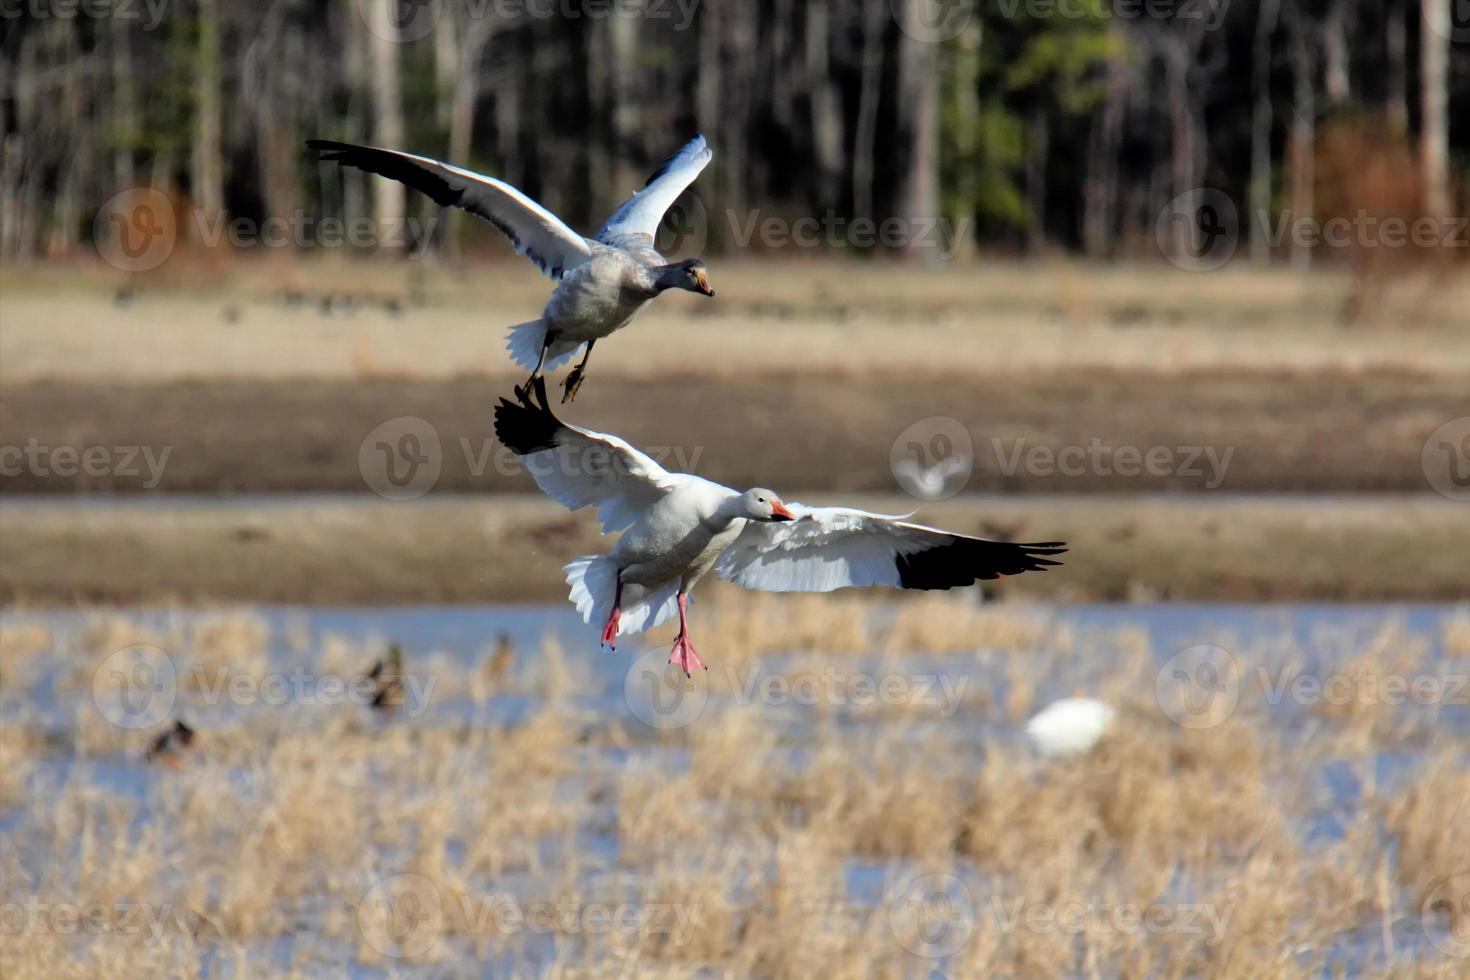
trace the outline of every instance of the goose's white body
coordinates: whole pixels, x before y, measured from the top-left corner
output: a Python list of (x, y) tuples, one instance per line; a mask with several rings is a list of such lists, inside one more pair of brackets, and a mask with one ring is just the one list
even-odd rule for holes
[(773, 492), (759, 489), (741, 492), (691, 474), (672, 473), (621, 438), (563, 423), (551, 413), (539, 378), (533, 389), (539, 405), (520, 393), (521, 405), (503, 399), (495, 411), (495, 431), (503, 443), (519, 455), (542, 490), (572, 510), (595, 507), (604, 533), (623, 532), (608, 556), (578, 558), (566, 567), (572, 599), (586, 622), (607, 621), (604, 641), (657, 626), (682, 608), (683, 598), (708, 571), (746, 588), (773, 591), (827, 591), (850, 586), (888, 585), (908, 589), (944, 589), (1059, 564), (1050, 558), (1066, 549), (1058, 543), (1015, 544), (970, 537), (909, 522), (906, 515), (883, 515), (847, 508), (819, 508), (783, 503)]
[(498, 179), (424, 157), (400, 151), (320, 140), (308, 140), (308, 145), (322, 153), (322, 158), (394, 179), (425, 193), (441, 205), (460, 207), (493, 223), (545, 274), (559, 282), (538, 320), (513, 327), (506, 345), (514, 361), (528, 370), (553, 368), (582, 347), (609, 335), (630, 323), (655, 297), (668, 288), (683, 288), (713, 296), (701, 264), (681, 275), (655, 247), (655, 235), (665, 213), (714, 157), (703, 135), (689, 142), (653, 174), (646, 186), (623, 204), (591, 239), (578, 234), (552, 212), (516, 188)]
[(1063, 698), (1048, 705), (1031, 718), (1026, 725), (1026, 733), (1040, 754), (1048, 758), (1062, 758), (1082, 755), (1090, 751), (1112, 727), (1116, 717), (1114, 709), (1106, 703), (1088, 698)]

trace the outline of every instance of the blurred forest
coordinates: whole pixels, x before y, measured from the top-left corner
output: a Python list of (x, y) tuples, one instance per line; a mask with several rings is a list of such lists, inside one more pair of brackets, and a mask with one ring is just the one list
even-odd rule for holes
[[(301, 144), (315, 136), (403, 148), (495, 174), (525, 189), (577, 227), (590, 230), (659, 161), (698, 130), (709, 134), (717, 159), (696, 189), (710, 211), (857, 217), (948, 217), (980, 248), (1125, 256), (1153, 246), (1157, 216), (1177, 194), (1216, 187), (1244, 214), (1446, 216), (1466, 213), (1465, 162), (1470, 145), (1470, 25), (1453, 22), (1452, 0), (794, 0), (5, 0), (0, 18), (0, 108), (4, 121), (0, 254), (10, 261), (62, 256), (91, 248), (92, 216), (116, 192), (148, 184), (203, 212), (255, 220), (294, 214), (394, 217), (433, 208), (396, 185), (314, 163)], [(430, 247), (459, 253), (496, 237), (477, 221), (437, 222)], [(1313, 249), (1248, 231), (1252, 257), (1310, 262)], [(731, 247), (726, 222), (711, 221), (710, 248)]]

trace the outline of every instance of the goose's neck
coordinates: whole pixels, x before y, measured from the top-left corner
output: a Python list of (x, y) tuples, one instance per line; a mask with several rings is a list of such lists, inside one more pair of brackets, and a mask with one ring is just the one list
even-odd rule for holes
[(725, 529), (734, 521), (745, 518), (745, 512), (743, 495), (736, 495), (727, 498), (721, 502), (707, 522), (716, 531)]
[(684, 274), (682, 265), (678, 263), (651, 267), (653, 292), (660, 293), (666, 290), (680, 287), (683, 282)]

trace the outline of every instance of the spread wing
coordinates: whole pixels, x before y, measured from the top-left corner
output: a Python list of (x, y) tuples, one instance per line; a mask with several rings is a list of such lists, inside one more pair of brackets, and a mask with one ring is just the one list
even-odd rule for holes
[(666, 212), (711, 161), (713, 156), (704, 136), (699, 134), (654, 172), (644, 187), (618, 209), (597, 233), (596, 240), (605, 244), (624, 247), (653, 248), (656, 231)]
[(424, 157), (397, 151), (312, 138), (306, 145), (321, 154), (320, 158), (395, 180), (429, 196), (438, 205), (459, 207), (492, 223), (511, 239), (518, 254), (526, 254), (542, 272), (555, 280), (588, 259), (591, 253), (589, 243), (546, 208), (506, 182)]
[(524, 459), (525, 465), (542, 491), (573, 511), (595, 505), (604, 534), (627, 528), (645, 510), (689, 478), (682, 474), (670, 473), (650, 457), (618, 437), (563, 423), (552, 413), (546, 399), (544, 379), (538, 376), (533, 383), (534, 402), (522, 396), (519, 405), (502, 398), (494, 413), (494, 429), (501, 442)]
[(792, 503), (785, 505), (797, 518), (791, 522), (771, 523), (750, 521), (717, 563), (716, 574), (743, 587), (768, 591), (823, 592), (850, 586), (886, 585), (906, 589), (946, 589), (1061, 564), (1051, 558), (1067, 550), (1061, 542), (1019, 544), (972, 537), (909, 522), (905, 516), (876, 514), (848, 508), (814, 508)]

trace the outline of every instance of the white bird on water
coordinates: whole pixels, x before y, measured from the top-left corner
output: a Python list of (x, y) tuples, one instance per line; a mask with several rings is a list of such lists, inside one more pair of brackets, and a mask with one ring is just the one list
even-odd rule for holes
[(1049, 704), (1030, 719), (1025, 726), (1026, 734), (1041, 756), (1048, 758), (1063, 758), (1083, 755), (1090, 751), (1113, 726), (1116, 716), (1115, 710), (1110, 705), (1094, 699), (1073, 697), (1060, 699)]
[(689, 591), (712, 568), (720, 578), (751, 589), (785, 592), (825, 592), (844, 587), (884, 585), (907, 589), (946, 589), (1061, 564), (1053, 558), (1066, 550), (1061, 542), (1022, 544), (976, 538), (908, 522), (907, 518), (836, 507), (818, 508), (783, 502), (774, 491), (758, 488), (741, 492), (691, 474), (673, 473), (622, 439), (564, 423), (553, 414), (546, 400), (544, 379), (535, 378), (529, 393), (518, 389), (519, 405), (503, 398), (495, 410), (495, 433), (502, 443), (522, 457), (540, 489), (573, 511), (595, 506), (604, 533), (624, 532), (609, 555), (579, 557), (565, 567), (571, 598), (586, 623), (603, 622), (602, 643), (614, 647), (618, 636), (653, 629), (677, 611), (681, 625), (669, 659), (686, 672), (705, 666), (689, 637), (686, 603)]
[(432, 159), (400, 151), (317, 139), (307, 140), (307, 145), (321, 154), (320, 158), (393, 179), (424, 193), (441, 206), (457, 206), (491, 222), (544, 273), (559, 283), (538, 319), (511, 328), (507, 346), (513, 360), (537, 378), (543, 370), (553, 370), (585, 344), (586, 353), (564, 382), (564, 402), (575, 398), (596, 341), (627, 325), (660, 293), (675, 288), (715, 296), (706, 267), (698, 257), (672, 263), (655, 248), (655, 234), (667, 211), (714, 157), (703, 135), (696, 137), (654, 172), (643, 189), (624, 202), (591, 239), (581, 236), (545, 207), (504, 181)]

